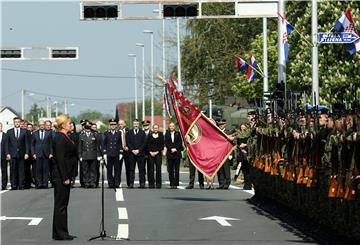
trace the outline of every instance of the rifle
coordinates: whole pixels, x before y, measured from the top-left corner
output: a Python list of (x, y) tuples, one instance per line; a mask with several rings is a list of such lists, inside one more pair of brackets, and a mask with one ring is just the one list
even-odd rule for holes
[(344, 199), (349, 201), (353, 201), (356, 200), (357, 196), (357, 177), (359, 174), (355, 161), (355, 155), (356, 157), (355, 151), (356, 153), (356, 148), (354, 147), (351, 161), (351, 165), (349, 169), (346, 177), (345, 186), (346, 186), (345, 190)]
[[(334, 167), (333, 166), (333, 170), (329, 180), (330, 184), (329, 185), (328, 198), (335, 198), (337, 193), (337, 172), (340, 172), (339, 168), (337, 171), (336, 171)], [(334, 148), (333, 150), (332, 148), (331, 153), (331, 157), (333, 157)], [(337, 150), (338, 152), (338, 147), (334, 150)], [(334, 161), (332, 160), (331, 162), (333, 163)], [(330, 136), (330, 140), (331, 142), (331, 138)], [(335, 135), (334, 136), (335, 138)]]
[[(339, 174), (337, 177), (337, 190), (336, 197), (339, 198), (343, 198), (345, 193), (344, 186), (344, 178), (343, 174), (345, 171), (345, 163), (344, 159), (345, 155), (345, 146), (344, 140), (341, 145), (341, 150), (339, 156)], [(343, 132), (342, 136), (344, 134)]]
[(305, 185), (309, 188), (314, 186), (317, 182), (317, 173), (316, 171), (319, 166), (320, 156), (319, 142), (316, 142), (315, 139), (317, 139), (319, 137), (318, 132), (318, 116), (316, 108), (315, 109), (315, 117), (314, 124), (315, 136), (313, 139), (316, 145), (315, 146), (315, 154), (312, 154), (312, 159), (311, 164), (309, 167), (307, 184)]

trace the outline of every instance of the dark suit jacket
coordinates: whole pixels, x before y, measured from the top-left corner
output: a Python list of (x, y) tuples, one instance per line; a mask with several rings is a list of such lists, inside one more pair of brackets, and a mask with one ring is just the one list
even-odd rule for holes
[(143, 155), (145, 154), (146, 138), (147, 138), (145, 133), (142, 129), (138, 129), (138, 132), (135, 136), (134, 129), (129, 129), (129, 130), (126, 136), (126, 142), (130, 152), (133, 150), (139, 150), (139, 155)]
[(8, 149), (8, 143), (7, 134), (5, 132), (1, 132), (0, 134), (2, 134), (1, 145), (1, 159), (4, 159), (2, 160), (6, 159), (6, 153), (8, 152), (7, 147)]
[(100, 148), (101, 144), (101, 135), (98, 134), (94, 132), (90, 132), (89, 138), (88, 136), (87, 136), (85, 131), (80, 133), (79, 137), (79, 141), (78, 148), (79, 158), (81, 158), (84, 160), (93, 160), (97, 159), (98, 156), (101, 156), (101, 152)]
[(73, 144), (64, 134), (60, 133), (56, 133), (53, 142), (54, 164), (54, 176), (61, 179), (63, 181), (76, 177), (77, 173), (77, 160), (78, 162), (77, 153), (77, 149), (76, 144)]
[(115, 132), (113, 135), (110, 129), (104, 133), (103, 144), (102, 150), (103, 154), (107, 154), (107, 156), (113, 156), (111, 157), (117, 156), (121, 153), (120, 150), (122, 150), (122, 146), (121, 137), (122, 132), (115, 130)]
[(8, 145), (7, 154), (11, 154), (11, 158), (24, 158), (24, 155), (30, 153), (30, 149), (28, 142), (28, 134), (26, 129), (20, 129), (20, 135), (18, 139), (15, 136), (15, 132), (14, 128), (7, 130), (7, 133)]
[(49, 158), (49, 155), (52, 154), (53, 149), (52, 148), (52, 139), (51, 132), (49, 131), (45, 131), (44, 129), (44, 138), (42, 141), (40, 138), (40, 130), (36, 130), (38, 131), (33, 132), (32, 137), (31, 147), (31, 151), (32, 155), (35, 154), (37, 158)]
[[(174, 143), (173, 141), (172, 143), (171, 134), (168, 130), (165, 135), (165, 146), (167, 149), (167, 158), (170, 159), (179, 159), (182, 157), (181, 153), (183, 150), (184, 149), (182, 139), (180, 133), (181, 132), (175, 131), (174, 139)], [(172, 148), (176, 148), (178, 150), (174, 153), (172, 153), (171, 150)]]

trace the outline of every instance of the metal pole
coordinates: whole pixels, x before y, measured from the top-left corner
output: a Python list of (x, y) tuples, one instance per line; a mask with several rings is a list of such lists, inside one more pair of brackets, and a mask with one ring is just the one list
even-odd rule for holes
[(153, 126), (154, 122), (154, 51), (154, 40), (153, 33), (151, 33), (151, 123)]
[[(263, 19), (263, 70), (264, 74), (263, 81), (263, 92), (268, 92), (268, 60), (267, 41), (267, 19), (265, 16)], [(265, 108), (266, 107), (266, 103), (264, 103)], [(262, 97), (265, 98), (265, 97), (266, 96)]]
[(212, 100), (210, 97), (209, 102), (209, 118), (213, 119), (212, 118)]
[(49, 97), (46, 97), (47, 104), (46, 107), (47, 110), (46, 113), (47, 118), (50, 118), (50, 114), (49, 103)]
[(25, 91), (23, 88), (21, 91), (21, 117), (23, 120), (25, 115), (24, 112), (24, 103)]
[(135, 55), (134, 60), (134, 78), (135, 94), (135, 118), (138, 119), (138, 103), (137, 86), (137, 58)]
[[(165, 52), (165, 19), (162, 19), (162, 68), (163, 72), (162, 73), (164, 78), (166, 78), (166, 69)], [(163, 113), (162, 111), (163, 117), (163, 130), (165, 133), (166, 123), (166, 107), (164, 102), (163, 105)], [(165, 88), (164, 86), (163, 96), (165, 96)]]
[(58, 114), (58, 103), (56, 100), (55, 107), (55, 115), (57, 118)]
[(318, 30), (317, 26), (318, 22), (317, 18), (317, 0), (312, 0), (312, 45), (313, 43), (312, 52), (312, 99), (313, 105), (318, 105), (319, 103), (319, 89), (318, 70), (318, 55), (317, 38), (317, 34)]
[(178, 62), (177, 66), (178, 76), (178, 90), (181, 91), (182, 91), (181, 73), (181, 61), (180, 44), (180, 27), (179, 18), (177, 18), (177, 48)]
[[(278, 83), (282, 82), (283, 80), (285, 84), (285, 76), (286, 78), (285, 70), (285, 65), (286, 67), (285, 60), (285, 56), (283, 42), (283, 36), (282, 19), (279, 15), (278, 20), (278, 34), (279, 32), (278, 39), (278, 61), (279, 65), (278, 70)], [(284, 15), (285, 11), (285, 0), (279, 0), (278, 9), (278, 11), (281, 16), (286, 16)]]
[(64, 100), (64, 114), (68, 114), (68, 102), (66, 98)]
[(145, 48), (146, 47), (142, 46), (142, 119), (144, 122), (145, 118)]

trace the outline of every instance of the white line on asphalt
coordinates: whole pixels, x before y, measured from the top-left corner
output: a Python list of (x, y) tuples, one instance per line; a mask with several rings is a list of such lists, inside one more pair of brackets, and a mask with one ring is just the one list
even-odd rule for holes
[(10, 190), (2, 190), (1, 192), (0, 190), (0, 194), (2, 194), (9, 191)]
[(118, 219), (123, 220), (127, 220), (128, 218), (128, 214), (126, 208), (119, 207), (118, 210)]
[(129, 235), (129, 225), (127, 224), (118, 224), (118, 231), (117, 235), (116, 240), (128, 239)]
[(255, 195), (255, 193), (253, 189), (251, 190), (243, 190), (243, 191), (253, 195)]
[(41, 222), (43, 218), (33, 217), (12, 217), (2, 216), (1, 215), (0, 220), (29, 220), (31, 221), (27, 224), (29, 225), (33, 225), (31, 226), (37, 225)]
[(116, 190), (116, 194), (115, 192), (116, 196), (116, 201), (124, 201), (123, 193), (122, 189), (118, 188)]
[(236, 186), (232, 185), (230, 185), (229, 188), (232, 189), (241, 190), (244, 188)]

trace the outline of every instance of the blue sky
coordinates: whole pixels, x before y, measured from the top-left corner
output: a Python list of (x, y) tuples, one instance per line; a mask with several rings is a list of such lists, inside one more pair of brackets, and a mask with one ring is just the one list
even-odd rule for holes
[[(140, 78), (142, 69), (141, 57), (141, 48), (135, 46), (135, 43), (140, 42), (145, 44), (145, 73), (150, 75), (150, 35), (141, 33), (145, 29), (150, 29), (154, 31), (154, 56), (155, 76), (162, 70), (162, 21), (158, 20), (144, 21), (127, 21), (123, 20), (109, 21), (80, 21), (80, 6), (79, 1), (5, 1), (1, 0), (1, 47), (68, 46), (79, 47), (79, 60), (65, 61), (1, 61), (1, 105), (10, 106), (20, 112), (20, 92), (22, 88), (27, 91), (25, 98), (25, 113), (33, 103), (37, 103), (41, 106), (46, 107), (45, 99), (49, 94), (52, 102), (57, 101), (61, 103), (64, 97), (68, 97), (69, 104), (73, 104), (68, 110), (73, 116), (82, 111), (91, 110), (96, 110), (113, 115), (116, 101), (134, 101), (133, 60), (126, 55), (130, 53), (136, 53), (138, 57), (137, 68)], [(12, 71), (6, 69), (41, 72), (113, 76), (118, 76), (123, 78), (99, 78), (64, 76)], [(166, 39), (176, 40), (176, 22), (172, 20), (166, 20)], [(167, 43), (167, 66), (176, 62), (176, 48)], [(159, 6), (147, 6), (132, 8), (127, 11), (147, 15)], [(139, 97), (141, 94), (141, 86), (139, 83), (138, 89)], [(80, 98), (88, 98), (92, 100), (84, 100)], [(146, 87), (149, 95), (150, 88)], [(182, 20), (182, 26), (186, 23)], [(59, 104), (60, 110), (63, 105)]]

